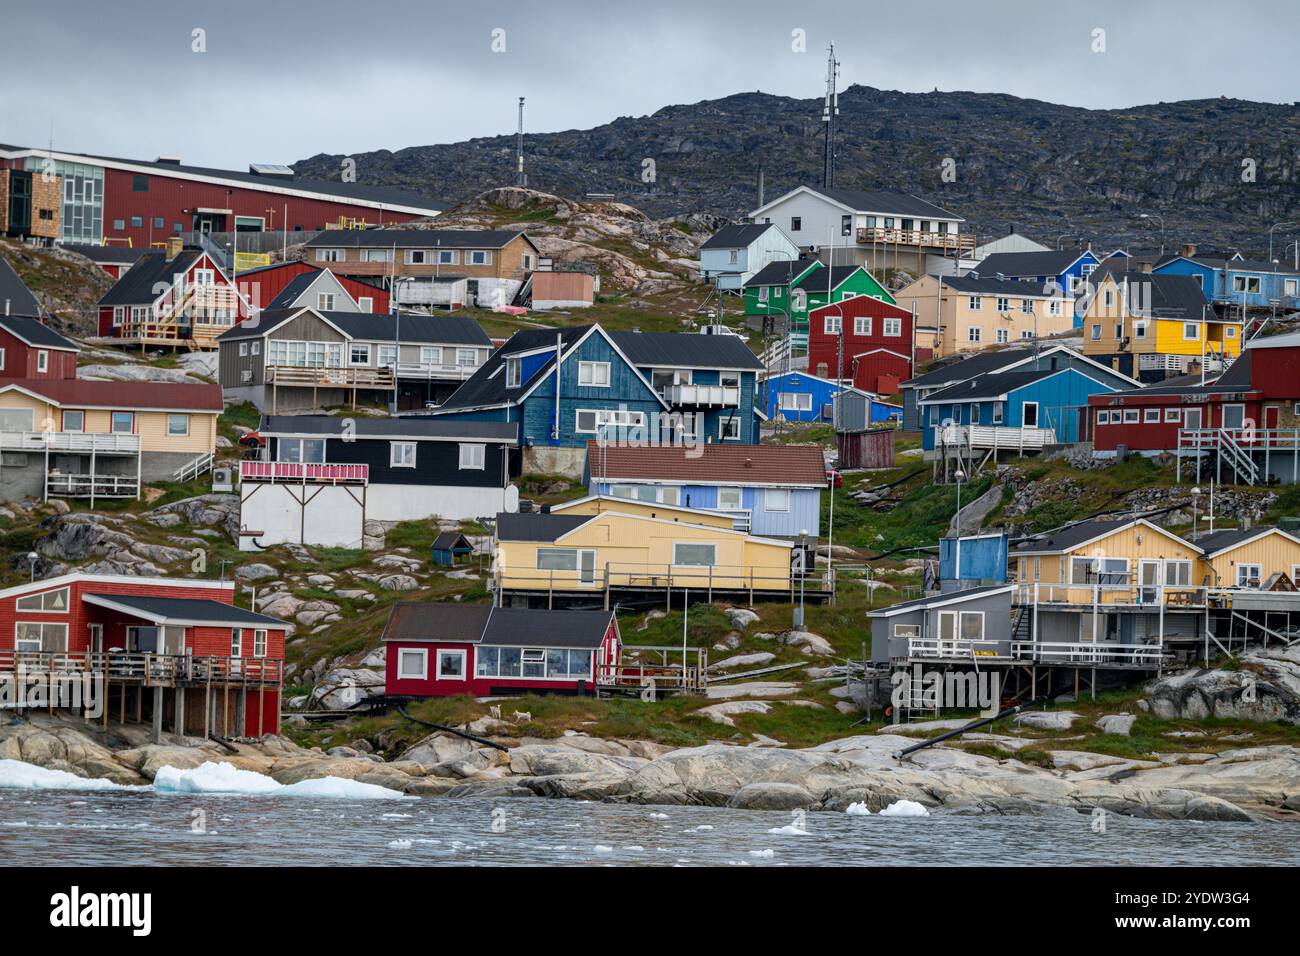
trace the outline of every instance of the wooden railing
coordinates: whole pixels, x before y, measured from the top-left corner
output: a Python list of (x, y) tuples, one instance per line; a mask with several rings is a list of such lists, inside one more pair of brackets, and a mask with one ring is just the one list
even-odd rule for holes
[(0, 673), (80, 676), (86, 674), (111, 680), (128, 680), (145, 683), (188, 681), (230, 684), (280, 684), (284, 662), (274, 658), (257, 658), (163, 654), (146, 652), (106, 651), (59, 652), (0, 650)]
[(973, 250), (975, 246), (975, 234), (950, 233), (877, 227), (864, 227), (856, 229), (856, 236), (858, 244), (882, 244), (927, 247), (962, 251)]
[(801, 588), (819, 593), (832, 590), (832, 583), (824, 572), (802, 574), (771, 568), (755, 568), (736, 566), (689, 566), (643, 563), (611, 563), (586, 572), (577, 570), (519, 569), (494, 570), (498, 587), (504, 590), (558, 591), (569, 592), (601, 591), (609, 588), (689, 590), (710, 593), (715, 590), (771, 593), (784, 592), (797, 599)]
[(93, 474), (77, 474), (51, 473), (46, 476), (46, 496), (67, 497), (102, 497), (106, 498), (117, 497), (122, 498), (139, 496), (140, 480), (134, 475)]
[(463, 381), (473, 376), (480, 366), (476, 365), (472, 366), (442, 363), (399, 363), (396, 368), (397, 378), (413, 378), (433, 380), (438, 379)]
[(1038, 450), (1057, 443), (1054, 429), (1029, 427), (947, 425), (940, 428), (940, 438), (943, 445), (962, 445), (973, 449), (1018, 451)]
[(392, 368), (315, 367), (268, 365), (266, 371), (268, 384), (284, 386), (362, 388), (393, 389), (395, 378)]
[(338, 484), (342, 483), (357, 484), (368, 484), (369, 466), (365, 464), (300, 463), (296, 462), (244, 460), (239, 463), (241, 480), (280, 482), (304, 482)]
[(0, 432), (0, 448), (6, 450), (38, 452), (48, 450), (62, 452), (86, 452), (128, 454), (137, 454), (140, 450), (140, 436), (128, 433), (96, 433), (47, 431), (49, 432)]
[(1021, 641), (1012, 644), (1012, 656), (1019, 660), (1031, 660), (1039, 662), (1099, 665), (1125, 665), (1157, 667), (1171, 657), (1161, 644), (1138, 644), (1098, 641), (1053, 642)]

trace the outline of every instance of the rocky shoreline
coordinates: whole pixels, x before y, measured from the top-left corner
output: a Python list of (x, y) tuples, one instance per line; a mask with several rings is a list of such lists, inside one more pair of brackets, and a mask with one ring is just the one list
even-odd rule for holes
[[(278, 735), (230, 745), (184, 737), (158, 745), (147, 743), (147, 729), (129, 726), (105, 732), (78, 719), (39, 714), (0, 729), (0, 757), (128, 785), (149, 784), (164, 766), (183, 770), (220, 762), (265, 775), (282, 784), (332, 777), (381, 786), (409, 796), (493, 799), (532, 796), (643, 804), (696, 805), (750, 809), (843, 811), (856, 802), (876, 812), (899, 800), (912, 800), (932, 810), (1011, 815), (1070, 809), (1083, 813), (1101, 810), (1135, 817), (1214, 821), (1300, 820), (1300, 747), (1274, 746), (1236, 749), (1214, 754), (1167, 754), (1140, 761), (1064, 749), (1048, 749), (1052, 767), (981, 755), (941, 745), (899, 762), (892, 755), (917, 738), (886, 732), (849, 737), (801, 750), (722, 744), (677, 748), (636, 740), (609, 740), (573, 733), (555, 739), (499, 738), (510, 748), (503, 752), (442, 731), (427, 736), (390, 761), (352, 748), (306, 749)], [(1067, 742), (969, 733), (966, 740), (1012, 750)]]

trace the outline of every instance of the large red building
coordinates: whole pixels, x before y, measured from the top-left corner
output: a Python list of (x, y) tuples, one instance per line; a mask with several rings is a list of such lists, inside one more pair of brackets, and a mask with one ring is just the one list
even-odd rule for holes
[(851, 380), (855, 387), (878, 394), (892, 394), (898, 391), (898, 383), (911, 378), (913, 361), (920, 363), (932, 357), (930, 349), (914, 349), (912, 312), (870, 296), (857, 296), (812, 310), (809, 315), (809, 372), (836, 380)]
[(254, 232), (288, 230), (312, 233), (345, 222), (370, 225), (389, 225), (438, 215), (446, 205), (406, 191), (361, 183), (298, 178), (288, 166), (251, 164), (246, 172), (185, 165), (175, 158), (160, 157), (152, 161), (114, 158), (37, 148), (0, 146), (0, 168), (34, 170), (61, 178), (62, 204), (58, 238), (60, 242), (154, 246), (172, 236), (193, 233)]
[(234, 584), (229, 582), (74, 573), (0, 590), (0, 674), (89, 676), (98, 683), (102, 712), (97, 721), (152, 721), (157, 734), (165, 726), (175, 732), (198, 736), (255, 736), (278, 732), (287, 623), (234, 605)]

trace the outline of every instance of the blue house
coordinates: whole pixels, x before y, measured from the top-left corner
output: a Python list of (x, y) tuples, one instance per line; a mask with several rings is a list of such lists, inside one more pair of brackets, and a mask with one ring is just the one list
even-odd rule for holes
[(995, 253), (982, 260), (968, 275), (983, 278), (1006, 278), (1044, 284), (1055, 282), (1060, 290), (1076, 298), (1075, 327), (1082, 324), (1083, 309), (1086, 305), (1084, 291), (1086, 282), (1101, 261), (1089, 248), (1081, 252), (1074, 250), (1052, 250), (1037, 252), (1015, 252)]
[(822, 490), (827, 484), (824, 454), (819, 445), (768, 445), (634, 446), (592, 441), (587, 447), (585, 481), (591, 494), (722, 513), (733, 517), (733, 527), (761, 536), (795, 538), (806, 532), (813, 539), (819, 534)]
[(1269, 263), (1239, 258), (1211, 258), (1193, 254), (1180, 255), (1163, 262), (1152, 270), (1155, 274), (1187, 275), (1197, 279), (1207, 297), (1214, 303), (1240, 307), (1268, 309), (1276, 305), (1280, 309), (1300, 308), (1300, 271)]
[[(921, 400), (923, 449), (930, 453), (940, 444), (939, 433), (944, 432), (946, 442), (957, 442), (974, 450), (1037, 451), (1049, 445), (1072, 444), (1091, 438), (1088, 396), (1119, 389), (1073, 367), (1054, 369), (1018, 369), (985, 374), (930, 394)], [(959, 426), (954, 435), (947, 426)]]
[(759, 405), (770, 420), (779, 417), (789, 421), (812, 422), (831, 422), (833, 418), (833, 399), (842, 390), (842, 386), (828, 379), (800, 371), (793, 371), (763, 379), (759, 386)]

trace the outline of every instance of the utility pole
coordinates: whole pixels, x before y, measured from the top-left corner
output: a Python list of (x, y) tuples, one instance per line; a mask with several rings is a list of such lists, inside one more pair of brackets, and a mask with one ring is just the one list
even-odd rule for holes
[(840, 63), (835, 59), (833, 41), (828, 48), (828, 54), (825, 99), (822, 120), (825, 125), (825, 138), (823, 168), (823, 188), (834, 188), (834, 142), (836, 118), (839, 114), (837, 84)]
[(524, 169), (523, 146), (523, 121), (525, 97), (521, 96), (518, 102), (517, 154), (517, 163), (516, 186), (527, 187), (527, 179)]

